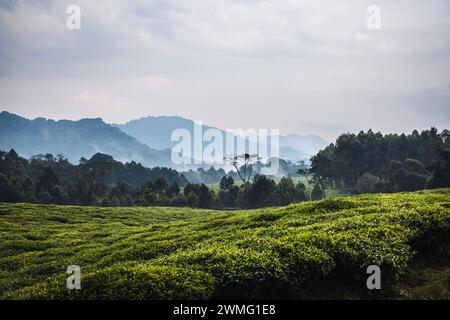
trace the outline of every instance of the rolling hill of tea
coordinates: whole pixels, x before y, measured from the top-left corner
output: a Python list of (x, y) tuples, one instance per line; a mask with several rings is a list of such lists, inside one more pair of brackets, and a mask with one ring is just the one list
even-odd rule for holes
[[(107, 208), (20, 204), (0, 204), (0, 299), (156, 299), (287, 298), (291, 299), (316, 298), (450, 298), (450, 188), (409, 193), (366, 195), (301, 203), (280, 208), (226, 212), (180, 208)], [(382, 290), (369, 291), (366, 286), (366, 267), (374, 264), (380, 266), (382, 271)], [(71, 264), (81, 267), (81, 290), (66, 289), (67, 269)]]

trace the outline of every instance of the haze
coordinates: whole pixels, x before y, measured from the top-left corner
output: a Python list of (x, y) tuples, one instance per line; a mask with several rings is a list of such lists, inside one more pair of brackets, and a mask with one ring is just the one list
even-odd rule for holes
[[(252, 0), (138, 1), (105, 0), (101, 1), (7, 1), (0, 2), (0, 109), (31, 118), (78, 119), (88, 117), (102, 117), (106, 122), (120, 123), (150, 115), (178, 115), (221, 128), (275, 128), (284, 133), (318, 134), (332, 141), (342, 132), (372, 129), (384, 132), (408, 132), (432, 127), (450, 128), (450, 3), (444, 0), (308, 1), (281, 0), (267, 1)], [(81, 8), (81, 31), (71, 31), (66, 28), (67, 8), (72, 3)], [(377, 4), (381, 10), (381, 30), (369, 30), (366, 25), (368, 5)]]

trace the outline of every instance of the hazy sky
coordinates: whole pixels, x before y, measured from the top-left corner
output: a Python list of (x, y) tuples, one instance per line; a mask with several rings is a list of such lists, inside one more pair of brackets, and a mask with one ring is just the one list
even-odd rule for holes
[[(275, 0), (178, 0), (26, 1), (0, 0), (0, 109), (31, 118), (37, 117), (77, 119), (85, 117), (100, 117), (109, 122), (122, 122), (149, 115), (179, 115), (223, 128), (278, 128), (283, 133), (318, 134), (332, 141), (341, 132), (372, 128), (384, 132), (401, 132), (434, 127), (450, 129), (450, 0), (345, 0), (341, 1)], [(67, 6), (77, 4), (81, 10), (81, 31), (71, 31), (66, 28)], [(368, 6), (374, 4), (381, 8), (381, 30), (369, 30), (366, 25)]]

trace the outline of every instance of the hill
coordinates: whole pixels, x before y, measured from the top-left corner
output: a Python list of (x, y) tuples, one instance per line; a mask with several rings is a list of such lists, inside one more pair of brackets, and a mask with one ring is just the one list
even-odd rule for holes
[[(171, 135), (173, 131), (180, 128), (187, 129), (193, 136), (194, 128), (194, 121), (176, 116), (151, 116), (129, 121), (124, 124), (113, 124), (128, 134), (135, 137), (150, 147), (157, 149), (170, 149), (177, 143), (171, 141)], [(211, 128), (204, 125), (204, 130)]]
[(159, 166), (171, 166), (170, 150), (154, 150), (118, 129), (106, 123), (100, 119), (84, 119), (76, 121), (63, 120), (57, 121), (41, 118), (31, 120), (3, 111), (0, 115), (0, 150), (8, 151), (13, 148), (21, 155), (28, 158), (35, 155), (44, 153), (57, 154), (63, 154), (71, 162), (77, 164), (81, 157), (89, 158), (98, 152), (111, 155), (116, 159), (123, 162), (134, 161), (139, 162), (148, 167)]
[[(192, 137), (194, 136), (194, 121), (184, 118), (176, 116), (160, 116), (156, 117), (147, 117), (130, 121), (124, 124), (116, 125), (120, 129), (130, 135), (135, 137), (152, 148), (159, 149), (171, 149), (177, 142), (171, 141), (171, 135), (174, 130), (179, 129), (185, 129), (190, 132)], [(296, 134), (291, 134), (284, 136), (279, 136), (280, 146), (280, 158), (293, 161), (304, 160), (315, 154), (320, 150), (326, 147), (328, 144), (323, 138), (313, 135), (308, 135), (304, 136)], [(204, 124), (203, 131), (214, 127)], [(225, 130), (214, 128), (219, 130), (225, 138)], [(239, 136), (235, 136), (237, 140)]]
[[(296, 150), (300, 150), (306, 155), (312, 156), (316, 154), (320, 150), (324, 149), (329, 143), (321, 137), (316, 135), (308, 135), (288, 134), (280, 137), (280, 148), (290, 148)], [(289, 157), (285, 157), (286, 159), (290, 159)]]
[[(306, 202), (285, 207), (257, 210), (225, 212), (179, 208), (108, 208), (18, 204), (0, 204), (0, 299), (152, 299), (279, 298), (299, 299), (306, 298), (448, 298), (450, 294), (448, 281), (450, 276), (450, 189), (438, 189), (411, 193), (366, 195), (344, 198), (335, 198), (314, 202)], [(380, 266), (382, 273), (382, 291), (368, 291), (366, 285), (366, 267), (374, 264)], [(81, 266), (82, 278), (82, 290), (70, 291), (66, 289), (66, 270), (69, 265)]]
[[(119, 125), (105, 123), (101, 118), (91, 119), (82, 119), (77, 121), (63, 120), (56, 121), (51, 119), (39, 118), (32, 120), (4, 111), (0, 115), (0, 150), (7, 151), (14, 149), (22, 156), (28, 158), (41, 154), (62, 154), (71, 162), (77, 164), (81, 157), (89, 158), (98, 153), (108, 154), (122, 162), (138, 162), (148, 167), (162, 166), (180, 169), (183, 167), (174, 165), (171, 160), (171, 148), (179, 142), (170, 140), (172, 132), (177, 129), (187, 129), (194, 138), (194, 121), (176, 116), (147, 117), (135, 120)], [(318, 136), (303, 136), (293, 134), (279, 137), (280, 141), (279, 158), (293, 161), (306, 160), (323, 148), (327, 146), (327, 142)], [(234, 135), (235, 143), (244, 141), (246, 138)], [(204, 125), (203, 131), (213, 127)], [(223, 134), (225, 138), (225, 130), (218, 129)], [(224, 150), (224, 154), (228, 154), (230, 150)], [(210, 143), (204, 142), (204, 148)]]

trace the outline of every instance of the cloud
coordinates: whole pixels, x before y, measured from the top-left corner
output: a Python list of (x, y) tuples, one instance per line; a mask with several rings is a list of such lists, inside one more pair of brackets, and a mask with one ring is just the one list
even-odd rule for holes
[(94, 93), (87, 91), (83, 91), (69, 98), (71, 100), (74, 102), (79, 103), (87, 103), (91, 104), (94, 103), (109, 104), (114, 102), (118, 99), (117, 98), (107, 93)]
[[(176, 114), (202, 120), (223, 128), (250, 127), (278, 128), (285, 132), (318, 133), (332, 138), (345, 128), (351, 130), (375, 126), (383, 130), (409, 130), (410, 126), (450, 125), (446, 111), (450, 100), (448, 93), (450, 62), (450, 3), (445, 0), (380, 0), (376, 3), (381, 9), (381, 30), (366, 29), (367, 8), (373, 2), (364, 0), (335, 1), (285, 0), (164, 0), (138, 1), (106, 0), (100, 1), (80, 0), (30, 1), (3, 1), (0, 8), (0, 104), (10, 111), (24, 114), (73, 118), (89, 116), (99, 116), (115, 122), (122, 122), (134, 117), (163, 114)], [(72, 4), (80, 5), (82, 15), (82, 30), (69, 32), (66, 27), (66, 7)], [(404, 123), (406, 110), (409, 123)]]

